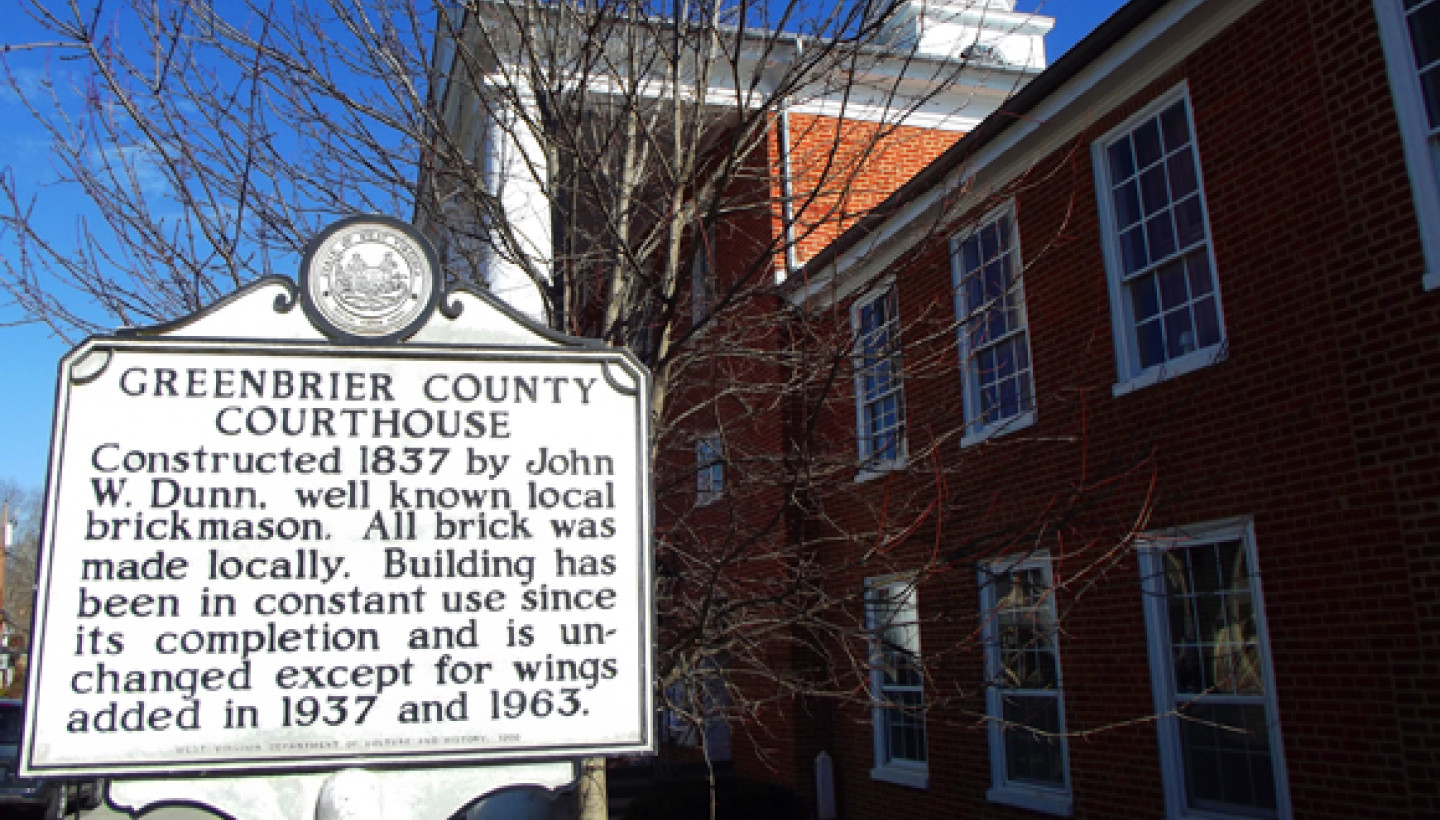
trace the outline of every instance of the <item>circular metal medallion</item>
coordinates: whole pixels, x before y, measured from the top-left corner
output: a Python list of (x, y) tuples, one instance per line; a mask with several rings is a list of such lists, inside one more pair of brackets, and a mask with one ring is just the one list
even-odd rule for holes
[(437, 297), (435, 254), (426, 241), (408, 225), (386, 217), (368, 216), (347, 219), (330, 226), (310, 243), (301, 268), (301, 290), (307, 313), (330, 335), (344, 340), (375, 343), (397, 340), (412, 333), (429, 316)]

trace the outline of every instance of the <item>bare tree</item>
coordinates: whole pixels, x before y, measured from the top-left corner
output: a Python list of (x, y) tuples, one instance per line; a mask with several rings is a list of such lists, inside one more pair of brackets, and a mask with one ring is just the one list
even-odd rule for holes
[[(884, 341), (853, 329), (844, 305), (880, 284), (863, 280), (819, 308), (799, 296), (804, 261), (903, 182), (878, 172), (890, 163), (914, 169), (959, 137), (935, 126), (983, 116), (1030, 75), (977, 38), (934, 54), (913, 29), (917, 4), (895, 0), (835, 4), (478, 0), (464, 4), (343, 0), (279, 7), (253, 0), (225, 9), (193, 0), (96, 6), (26, 5), (52, 38), (6, 47), (64, 57), (72, 87), (57, 78), (25, 101), (52, 137), (61, 178), (85, 191), (94, 208), (67, 237), (46, 233), (12, 175), (0, 177), (4, 224), (16, 241), (0, 281), (28, 315), (71, 337), (113, 323), (150, 324), (192, 311), (260, 275), (290, 272), (307, 240), (333, 218), (359, 212), (407, 213), (436, 240), (450, 276), (515, 296), (550, 327), (632, 348), (653, 371), (662, 645), (657, 687), (671, 712), (700, 736), (718, 719), (765, 747), (772, 720), (799, 703), (872, 703), (872, 673), (895, 658), (876, 651), (877, 630), (861, 579), (891, 573), (921, 587), (989, 555), (1020, 554), (1070, 536), (1101, 570), (1125, 544), (1135, 521), (1078, 537), (1118, 487), (1147, 475), (1148, 456), (1079, 478), (1020, 529), (987, 532), (983, 502), (953, 500), (946, 489), (958, 465), (941, 455), (965, 434), (962, 417), (896, 411), (907, 452), (867, 482), (854, 445), (854, 375), (882, 369), (913, 384), (954, 378), (958, 326), (950, 304), (935, 304), (896, 318)], [(929, 644), (916, 670), (939, 668), (948, 654), (978, 647), (973, 617), (949, 640)], [(985, 713), (976, 688), (927, 700), (969, 720)], [(923, 249), (958, 228), (949, 213), (908, 239)]]
[(7, 526), (3, 573), (4, 584), (0, 596), (3, 606), (3, 632), (6, 639), (0, 651), (6, 655), (6, 667), (16, 671), (0, 696), (14, 697), (24, 689), (24, 658), (28, 652), (32, 623), (33, 591), (36, 574), (42, 497), (40, 492), (22, 487), (7, 480), (0, 482), (0, 506), (6, 512), (0, 526)]

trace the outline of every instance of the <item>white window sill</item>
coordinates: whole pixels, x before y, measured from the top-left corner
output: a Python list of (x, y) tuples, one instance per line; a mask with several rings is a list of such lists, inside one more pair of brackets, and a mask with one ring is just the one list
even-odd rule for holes
[(696, 507), (703, 507), (711, 505), (719, 501), (723, 497), (723, 492), (712, 492), (697, 493), (695, 504)]
[(911, 766), (891, 765), (872, 768), (870, 772), (871, 779), (917, 789), (928, 789), (928, 769), (919, 764)]
[(907, 466), (907, 459), (903, 456), (895, 460), (869, 463), (860, 467), (854, 479), (854, 483), (861, 483), (902, 470)]
[(991, 438), (1002, 436), (1031, 426), (1035, 423), (1036, 413), (1032, 409), (990, 425), (976, 432), (968, 433), (961, 439), (960, 444), (962, 448), (969, 447), (983, 442)]
[(1014, 786), (1004, 786), (987, 790), (986, 797), (990, 802), (1022, 808), (1058, 816), (1069, 817), (1072, 812), (1072, 800), (1068, 793)]
[(1118, 397), (1140, 389), (1152, 386), (1223, 361), (1228, 357), (1228, 345), (1223, 339), (1219, 344), (1202, 350), (1191, 353), (1150, 368), (1112, 387), (1112, 395)]

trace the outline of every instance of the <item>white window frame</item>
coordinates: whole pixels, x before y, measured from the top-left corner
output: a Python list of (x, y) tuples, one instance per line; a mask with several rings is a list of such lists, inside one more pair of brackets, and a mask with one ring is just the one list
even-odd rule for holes
[[(865, 622), (869, 638), (870, 691), (872, 698), (872, 713), (874, 765), (870, 772), (872, 779), (920, 789), (928, 788), (928, 734), (925, 729), (923, 673), (921, 686), (889, 685), (885, 684), (884, 630), (898, 627), (902, 630), (903, 650), (913, 655), (918, 666), (921, 653), (918, 613), (918, 600), (914, 575), (892, 576), (867, 579), (865, 583)], [(925, 754), (925, 760), (897, 757), (891, 751), (890, 734), (892, 722), (903, 717), (917, 720), (920, 728), (919, 740)], [(916, 714), (887, 707), (887, 694), (891, 691), (920, 694), (921, 708)], [(886, 624), (878, 620), (877, 597), (882, 593), (899, 597), (901, 604)]]
[(724, 473), (725, 461), (723, 439), (718, 435), (713, 434), (695, 438), (696, 477), (696, 504), (702, 506), (710, 504), (720, 499), (724, 493)]
[[(1112, 316), (1112, 328), (1118, 380), (1112, 389), (1113, 395), (1119, 396), (1222, 361), (1226, 357), (1229, 342), (1214, 248), (1214, 237), (1208, 214), (1209, 210), (1192, 104), (1187, 83), (1181, 82), (1090, 144)], [(1133, 308), (1126, 285), (1118, 225), (1112, 193), (1112, 182), (1107, 154), (1109, 146), (1180, 100), (1184, 100), (1204, 235), (1204, 250), (1208, 263), (1219, 334), (1219, 342), (1147, 367), (1141, 367)], [(1143, 270), (1151, 270), (1156, 266), (1148, 265)], [(1177, 254), (1166, 259), (1179, 259)]]
[[(879, 281), (871, 291), (853, 302), (851, 308), (851, 325), (854, 335), (855, 350), (853, 360), (857, 449), (860, 465), (855, 481), (864, 481), (888, 471), (903, 469), (907, 460), (906, 429), (906, 404), (904, 396), (903, 358), (901, 348), (898, 296), (898, 287), (893, 276)], [(891, 330), (894, 348), (892, 358), (894, 369), (892, 389), (887, 393), (871, 397), (865, 390), (864, 382), (866, 365), (863, 354), (865, 341), (862, 337), (862, 310), (886, 298), (893, 299), (894, 315), (888, 325)], [(868, 432), (867, 409), (893, 395), (898, 403), (893, 457), (885, 458), (875, 456), (873, 439)]]
[(1403, 0), (1373, 0), (1408, 171), (1426, 267), (1422, 281), (1425, 290), (1440, 289), (1440, 128), (1432, 134), (1427, 115)]
[[(1036, 418), (1033, 361), (1030, 349), (1030, 340), (1023, 282), (1023, 260), (1014, 205), (1011, 201), (987, 213), (976, 225), (952, 238), (950, 248), (952, 291), (957, 321), (958, 348), (963, 395), (962, 402), (966, 427), (960, 443), (962, 447), (973, 445), (993, 436), (1015, 431), (1032, 425)], [(967, 323), (976, 312), (988, 306), (993, 300), (980, 305), (969, 305), (967, 297), (967, 285), (962, 250), (965, 243), (975, 235), (997, 223), (1002, 218), (1008, 219), (1009, 229), (1004, 239), (1007, 244), (1014, 283), (1008, 296), (1015, 301), (1016, 326), (997, 339), (987, 341), (986, 347), (993, 347), (1013, 340), (1024, 346), (1027, 363), (1024, 377), (1029, 387), (1029, 407), (1008, 416), (987, 420), (980, 415), (983, 404), (979, 352), (972, 343), (973, 334), (967, 331)]]
[[(1264, 816), (1188, 806), (1180, 720), (1185, 703), (1194, 702), (1264, 706), (1276, 801), (1276, 820), (1291, 820), (1291, 809), (1273, 667), (1253, 525), (1250, 518), (1235, 518), (1140, 534), (1136, 542), (1140, 568), (1158, 738), (1167, 817), (1171, 820), (1209, 820)], [(1168, 550), (1206, 546), (1235, 540), (1240, 540), (1251, 576), (1249, 590), (1255, 620), (1256, 640), (1260, 655), (1263, 695), (1204, 694), (1194, 697), (1177, 694), (1172, 661), (1171, 634), (1163, 557)]]
[[(979, 571), (981, 630), (986, 676), (985, 696), (991, 771), (991, 787), (985, 796), (992, 802), (1015, 806), (1060, 816), (1069, 816), (1073, 810), (1066, 725), (1063, 680), (1058, 643), (1059, 631), (1055, 604), (1052, 562), (1048, 554), (1043, 553), (1000, 559), (980, 564)], [(1040, 569), (1048, 592), (1042, 605), (1046, 607), (1050, 623), (1057, 628), (1053, 636), (1056, 686), (1053, 690), (1033, 690), (997, 685), (1004, 677), (1003, 649), (998, 632), (998, 605), (994, 580), (999, 576), (1032, 569)], [(1053, 697), (1057, 706), (1060, 733), (1058, 738), (1062, 767), (1062, 786), (1054, 787), (1010, 778), (1007, 767), (1006, 737), (1003, 702), (1006, 693)]]

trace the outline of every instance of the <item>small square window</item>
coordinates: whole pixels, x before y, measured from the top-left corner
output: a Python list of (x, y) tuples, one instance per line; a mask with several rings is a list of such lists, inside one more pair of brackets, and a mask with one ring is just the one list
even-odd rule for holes
[(698, 438), (695, 443), (696, 477), (696, 503), (702, 505), (712, 503), (720, 498), (724, 492), (724, 467), (723, 444), (718, 435)]

